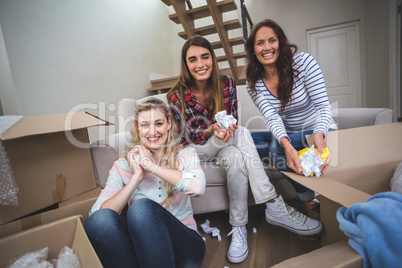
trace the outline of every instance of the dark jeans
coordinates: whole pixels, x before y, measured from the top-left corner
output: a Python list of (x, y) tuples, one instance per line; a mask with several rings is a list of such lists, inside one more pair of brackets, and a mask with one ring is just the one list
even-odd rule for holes
[(195, 231), (187, 227), (162, 206), (149, 199), (144, 198), (136, 201), (129, 207), (127, 214), (127, 224), (124, 220), (118, 213), (110, 209), (100, 209), (94, 212), (89, 218), (85, 227), (86, 232), (96, 252), (104, 267), (200, 267), (203, 261), (205, 253), (205, 243), (201, 236)]
[[(286, 154), (284, 149), (280, 143), (276, 139), (271, 132), (265, 131), (261, 132), (252, 132), (251, 134), (258, 151), (260, 157), (264, 162), (268, 161), (272, 165), (279, 169), (281, 171), (291, 172), (295, 172), (287, 166), (286, 161)], [(288, 134), (290, 140), (293, 147), (298, 151), (305, 148), (309, 146), (305, 137), (305, 135), (312, 134), (313, 130), (306, 130), (306, 131), (290, 134)], [(314, 198), (314, 193), (310, 190), (302, 185), (294, 181), (286, 176), (298, 194), (300, 199), (303, 201), (308, 201)]]

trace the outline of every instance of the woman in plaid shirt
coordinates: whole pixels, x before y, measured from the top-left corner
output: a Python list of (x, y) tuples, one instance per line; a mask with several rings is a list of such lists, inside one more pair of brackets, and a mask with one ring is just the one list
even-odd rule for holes
[(321, 232), (322, 228), (321, 223), (302, 214), (286, 204), (276, 192), (264, 170), (249, 131), (244, 127), (233, 124), (226, 129), (219, 127), (213, 118), (217, 112), (224, 110), (238, 120), (236, 87), (233, 79), (228, 76), (220, 76), (215, 54), (209, 41), (200, 36), (194, 36), (186, 41), (182, 49), (181, 60), (181, 73), (178, 83), (168, 92), (167, 97), (180, 130), (180, 142), (195, 148), (200, 158), (206, 161), (219, 158), (221, 165), (227, 173), (227, 183), (229, 198), (229, 221), (232, 226), (232, 231), (228, 234), (233, 236), (227, 255), (229, 262), (238, 263), (244, 261), (248, 254), (246, 225), (248, 221), (248, 186), (249, 182), (256, 204), (266, 203), (265, 217), (269, 223), (283, 227), (300, 235), (312, 235)]

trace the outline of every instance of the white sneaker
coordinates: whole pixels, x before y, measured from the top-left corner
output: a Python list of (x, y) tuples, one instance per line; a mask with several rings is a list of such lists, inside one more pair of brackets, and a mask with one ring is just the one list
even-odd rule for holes
[(233, 227), (232, 225), (232, 230), (227, 236), (233, 235), (232, 236), (231, 244), (227, 253), (228, 260), (232, 263), (238, 263), (242, 262), (247, 258), (249, 250), (248, 251), (247, 238), (247, 231), (245, 226), (239, 227)]
[(312, 235), (320, 233), (322, 230), (322, 226), (321, 222), (311, 218), (299, 212), (295, 209), (284, 202), (281, 196), (278, 196), (273, 203), (266, 202), (267, 207), (265, 211), (266, 217), (267, 222), (274, 225), (282, 227), (297, 234), (304, 235)]

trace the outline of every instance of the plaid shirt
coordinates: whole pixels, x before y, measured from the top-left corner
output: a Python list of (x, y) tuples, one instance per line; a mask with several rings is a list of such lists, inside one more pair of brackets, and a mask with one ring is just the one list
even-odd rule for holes
[[(182, 127), (182, 102), (180, 93), (177, 89), (171, 96), (170, 102), (173, 114), (179, 125), (179, 141), (182, 145), (186, 145), (190, 142), (194, 144), (203, 145), (209, 140), (202, 135), (202, 131), (207, 128), (215, 122), (214, 114), (215, 106), (215, 102), (210, 112), (196, 100), (190, 89), (185, 89), (183, 94), (185, 106), (185, 119), (186, 125), (185, 127), (187, 132), (185, 136)], [(238, 107), (235, 81), (230, 76), (225, 76), (223, 80), (223, 95), (224, 107), (228, 115), (231, 115), (238, 120)]]

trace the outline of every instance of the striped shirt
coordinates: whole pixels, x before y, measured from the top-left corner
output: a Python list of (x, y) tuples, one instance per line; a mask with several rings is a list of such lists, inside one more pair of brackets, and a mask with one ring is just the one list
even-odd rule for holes
[[(181, 179), (174, 188), (174, 193), (172, 199), (172, 205), (168, 210), (186, 226), (197, 231), (196, 223), (193, 217), (193, 212), (191, 204), (190, 196), (197, 196), (203, 194), (205, 189), (205, 175), (200, 166), (200, 161), (194, 148), (188, 147), (180, 150), (177, 157), (178, 165), (178, 170), (183, 172)], [(133, 173), (125, 158), (120, 158), (115, 161), (113, 166), (109, 173), (105, 188), (101, 191), (100, 195), (90, 211), (90, 215), (100, 208), (104, 202), (119, 192), (130, 180), (133, 175)], [(162, 206), (166, 208), (167, 193), (164, 189), (163, 185), (164, 181), (150, 172), (145, 172), (143, 179), (131, 197), (128, 202), (128, 207), (137, 200), (143, 198), (148, 198), (158, 203)]]
[(332, 116), (332, 109), (329, 102), (322, 73), (319, 66), (313, 57), (307, 53), (302, 52), (293, 56), (293, 68), (299, 71), (298, 76), (294, 78), (291, 98), (284, 111), (280, 113), (280, 100), (271, 93), (261, 78), (256, 81), (256, 90), (252, 91), (247, 82), (247, 90), (253, 101), (264, 117), (266, 123), (273, 134), (279, 142), (285, 137), (289, 138), (287, 134), (309, 130), (313, 130), (313, 133), (320, 132), (326, 134), (330, 128), (335, 129), (337, 128)]

